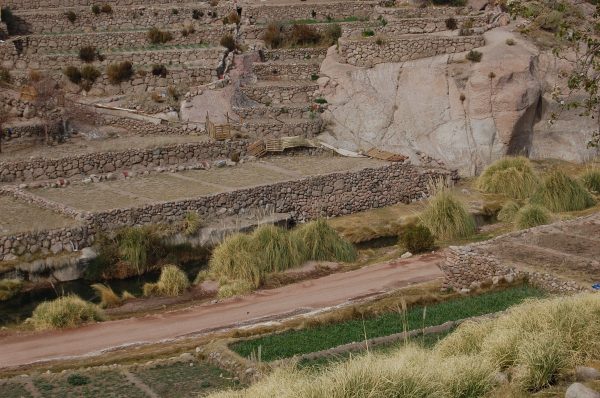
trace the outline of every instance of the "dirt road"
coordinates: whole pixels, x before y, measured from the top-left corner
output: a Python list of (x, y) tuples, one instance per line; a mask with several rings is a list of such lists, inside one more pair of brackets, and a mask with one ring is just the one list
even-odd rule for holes
[(13, 335), (0, 339), (0, 368), (12, 367), (42, 361), (98, 354), (108, 349), (140, 343), (154, 343), (246, 323), (258, 322), (264, 317), (284, 317), (288, 314), (325, 308), (341, 304), (349, 300), (375, 294), (419, 282), (429, 281), (443, 276), (436, 264), (443, 258), (438, 254), (431, 254), (383, 264), (375, 265), (348, 272), (332, 274), (318, 279), (305, 281), (275, 289), (260, 291), (248, 296), (228, 300), (213, 304), (208, 303), (177, 311), (138, 318), (104, 322), (69, 330)]

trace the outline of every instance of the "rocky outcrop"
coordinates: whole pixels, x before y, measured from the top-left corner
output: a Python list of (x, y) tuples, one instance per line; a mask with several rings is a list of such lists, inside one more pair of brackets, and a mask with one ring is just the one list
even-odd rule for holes
[[(321, 137), (325, 142), (346, 149), (358, 151), (375, 147), (409, 155), (413, 162), (419, 162), (422, 153), (439, 160), (467, 175), (477, 174), (489, 163), (507, 154), (553, 154), (558, 150), (569, 160), (580, 160), (592, 131), (584, 128), (566, 133), (567, 123), (560, 121), (551, 126), (547, 122), (551, 104), (544, 95), (548, 86), (545, 80), (551, 73), (546, 62), (540, 68), (540, 51), (531, 44), (512, 32), (510, 26), (491, 30), (484, 34), (486, 45), (477, 50), (484, 54), (480, 63), (470, 62), (465, 59), (465, 53), (444, 55), (406, 62), (378, 64), (371, 68), (361, 68), (342, 63), (334, 48), (330, 49), (321, 69), (321, 89), (329, 104), (328, 109), (323, 115), (326, 125), (325, 132)], [(508, 39), (514, 40), (514, 45), (507, 44)]]

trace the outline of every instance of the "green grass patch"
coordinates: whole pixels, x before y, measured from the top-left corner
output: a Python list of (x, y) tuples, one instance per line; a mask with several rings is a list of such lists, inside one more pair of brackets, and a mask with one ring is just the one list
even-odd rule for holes
[(547, 224), (551, 222), (551, 214), (544, 207), (536, 205), (526, 205), (517, 212), (515, 216), (515, 223), (519, 229), (525, 229)]
[(4, 398), (28, 398), (32, 397), (31, 395), (25, 388), (22, 384), (15, 382), (4, 382), (0, 381), (0, 396)]
[(484, 192), (491, 193), (503, 194), (514, 199), (524, 199), (529, 197), (535, 190), (539, 183), (537, 176), (534, 173), (530, 162), (527, 158), (521, 157), (507, 157), (499, 160), (487, 167), (477, 181), (477, 187)]
[[(362, 320), (358, 319), (301, 330), (288, 331), (251, 340), (242, 341), (232, 344), (230, 348), (242, 356), (247, 357), (253, 352), (257, 352), (260, 345), (263, 361), (269, 361), (332, 348), (340, 345), (365, 340), (365, 331), (368, 338), (386, 336), (403, 331), (403, 315), (396, 312), (391, 312), (375, 318)], [(501, 290), (447, 301), (427, 307), (425, 319), (423, 319), (424, 306), (417, 306), (409, 309), (405, 315), (408, 330), (418, 329), (423, 327), (438, 325), (451, 320), (457, 320), (499, 311), (521, 302), (527, 297), (540, 297), (544, 295), (542, 291), (526, 285)]]
[(226, 371), (206, 363), (200, 362), (191, 362), (192, 366), (187, 362), (180, 362), (175, 364), (161, 365), (145, 369), (141, 369), (135, 372), (136, 376), (140, 379), (162, 398), (182, 398), (204, 396), (213, 392), (227, 388), (233, 388), (239, 385), (233, 381), (233, 376)]
[(588, 190), (593, 192), (600, 193), (600, 169), (596, 168), (587, 169), (581, 177), (581, 180), (583, 184)]
[(531, 202), (537, 204), (541, 205), (553, 212), (563, 212), (583, 210), (592, 206), (595, 204), (595, 200), (579, 181), (575, 180), (559, 170), (554, 170), (545, 177), (542, 183), (531, 198)]

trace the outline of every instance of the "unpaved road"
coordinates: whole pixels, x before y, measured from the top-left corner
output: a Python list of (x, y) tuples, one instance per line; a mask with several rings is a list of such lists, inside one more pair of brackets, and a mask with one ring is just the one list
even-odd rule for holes
[(339, 305), (349, 300), (376, 294), (415, 283), (433, 280), (442, 276), (437, 264), (443, 257), (439, 254), (429, 254), (418, 257), (365, 267), (352, 271), (333, 274), (317, 279), (305, 281), (275, 289), (259, 291), (251, 295), (212, 304), (207, 303), (181, 310), (138, 318), (104, 322), (69, 330), (10, 335), (0, 340), (0, 368), (14, 367), (35, 362), (98, 354), (105, 350), (133, 344), (154, 343), (246, 323), (259, 322), (262, 317), (282, 318), (291, 313), (314, 310)]

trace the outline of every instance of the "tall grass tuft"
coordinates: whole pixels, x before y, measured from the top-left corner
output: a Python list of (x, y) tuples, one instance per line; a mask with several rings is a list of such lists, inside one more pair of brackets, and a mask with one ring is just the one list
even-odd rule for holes
[(88, 322), (101, 321), (105, 319), (104, 313), (97, 305), (87, 302), (75, 295), (71, 295), (61, 297), (52, 301), (40, 303), (34, 310), (30, 321), (37, 330), (66, 328), (69, 327), (74, 327)]
[(212, 256), (209, 262), (209, 268), (211, 274), (220, 278), (231, 280), (242, 280), (251, 282), (254, 287), (258, 287), (262, 281), (264, 274), (258, 257), (259, 253), (256, 249), (256, 244), (250, 235), (239, 233), (230, 236), (214, 249)]
[(497, 216), (497, 220), (505, 222), (510, 222), (514, 221), (516, 215), (520, 208), (520, 206), (517, 202), (513, 201), (507, 201), (502, 207)]
[(553, 212), (561, 212), (582, 210), (590, 207), (594, 205), (595, 201), (589, 192), (577, 181), (558, 170), (554, 170), (547, 175), (540, 186), (535, 192), (531, 199), (532, 203), (541, 205)]
[(174, 297), (182, 294), (189, 288), (190, 284), (188, 277), (180, 268), (174, 265), (167, 265), (162, 268), (159, 280), (155, 283), (146, 283), (143, 288), (144, 294), (146, 296), (157, 295)]
[(600, 169), (596, 168), (587, 169), (581, 177), (581, 180), (584, 186), (591, 192), (600, 193)]
[(539, 181), (532, 168), (528, 159), (524, 157), (506, 157), (498, 160), (486, 168), (477, 181), (477, 187), (484, 192), (502, 194), (515, 199), (524, 199), (530, 197), (538, 186)]
[(97, 283), (90, 286), (96, 293), (100, 297), (101, 301), (100, 306), (103, 308), (110, 308), (119, 306), (122, 302), (122, 299), (114, 292), (112, 288), (104, 284)]
[(301, 252), (304, 254), (304, 260), (353, 262), (357, 259), (357, 252), (353, 245), (344, 239), (323, 219), (319, 219), (302, 225), (292, 231), (292, 240), (296, 241), (300, 247)]
[(182, 222), (182, 230), (185, 235), (190, 236), (196, 234), (201, 226), (202, 222), (199, 214), (196, 212), (189, 211), (191, 212), (187, 212)]
[(515, 216), (515, 223), (519, 229), (525, 229), (530, 228), (541, 225), (547, 224), (551, 222), (551, 216), (549, 212), (544, 207), (534, 204), (530, 204), (525, 206), (518, 211)]
[(118, 233), (116, 238), (119, 246), (118, 248), (120, 257), (126, 261), (130, 266), (134, 268), (137, 274), (140, 275), (146, 271), (149, 263), (149, 258), (154, 247), (159, 247), (159, 238), (151, 227), (132, 227), (125, 228)]
[(470, 215), (465, 206), (447, 187), (441, 184), (437, 184), (435, 195), (429, 199), (429, 203), (420, 216), (421, 223), (427, 227), (438, 239), (448, 240), (467, 237), (475, 233), (476, 227), (473, 217)]
[(253, 239), (255, 248), (257, 251), (254, 255), (259, 257), (262, 269), (266, 272), (276, 272), (286, 270), (292, 268), (301, 264), (303, 259), (298, 242), (294, 240), (289, 232), (279, 227), (272, 225), (260, 225), (253, 233), (251, 237)]

